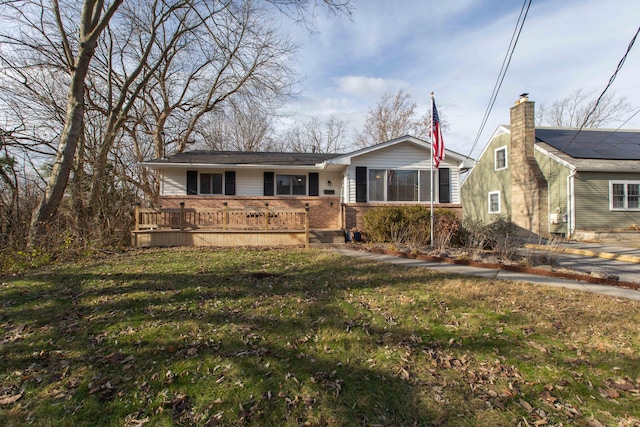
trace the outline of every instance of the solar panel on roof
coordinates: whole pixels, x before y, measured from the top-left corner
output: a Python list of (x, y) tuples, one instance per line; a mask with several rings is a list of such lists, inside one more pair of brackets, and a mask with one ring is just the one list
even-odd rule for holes
[(634, 131), (592, 130), (582, 130), (574, 140), (577, 130), (571, 129), (536, 129), (536, 138), (569, 155), (574, 158), (589, 159), (634, 160), (640, 160), (640, 132)]

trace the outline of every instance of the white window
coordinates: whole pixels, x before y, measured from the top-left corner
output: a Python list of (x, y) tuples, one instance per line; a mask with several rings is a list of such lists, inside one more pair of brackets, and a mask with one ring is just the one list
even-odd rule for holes
[(504, 146), (498, 148), (494, 150), (494, 168), (496, 171), (506, 169), (507, 167), (507, 148), (508, 147)]
[(498, 191), (494, 192), (489, 192), (488, 197), (488, 210), (490, 214), (498, 214), (501, 212), (500, 199), (500, 193), (501, 192)]
[(403, 170), (369, 169), (368, 184), (368, 199), (370, 202), (383, 201), (395, 202), (400, 201), (430, 201), (430, 175), (428, 170)]
[(609, 181), (610, 205), (610, 210), (640, 210), (640, 181)]

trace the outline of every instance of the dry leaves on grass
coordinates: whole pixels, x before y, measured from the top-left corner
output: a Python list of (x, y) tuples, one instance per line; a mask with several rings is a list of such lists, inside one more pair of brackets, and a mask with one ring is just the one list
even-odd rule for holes
[(17, 393), (19, 394), (0, 395), (0, 405), (11, 405), (21, 399), (23, 395), (22, 393)]

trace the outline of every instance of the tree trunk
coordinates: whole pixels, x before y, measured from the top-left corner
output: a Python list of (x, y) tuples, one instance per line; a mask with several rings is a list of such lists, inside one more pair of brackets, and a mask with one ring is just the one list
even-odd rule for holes
[[(115, 12), (124, 0), (115, 0), (103, 11), (104, 0), (84, 0), (81, 13), (78, 51), (74, 62), (72, 59), (72, 54), (68, 48), (69, 44), (64, 28), (60, 25), (59, 30), (65, 46), (65, 51), (69, 60), (70, 83), (69, 87), (65, 123), (60, 138), (52, 171), (46, 188), (45, 193), (33, 213), (28, 241), (29, 246), (41, 244), (47, 233), (47, 228), (53, 220), (63, 198), (73, 164), (79, 139), (83, 129), (84, 111), (84, 84), (97, 43), (98, 37), (106, 27)], [(60, 12), (58, 2), (54, 0), (53, 5), (56, 10), (56, 14), (60, 17)], [(100, 18), (103, 12), (104, 16)]]
[(72, 74), (68, 96), (67, 111), (64, 128), (60, 138), (54, 164), (45, 192), (32, 217), (29, 239), (29, 246), (40, 244), (47, 233), (47, 226), (52, 221), (63, 198), (73, 163), (79, 138), (83, 127), (84, 105), (84, 82), (95, 47), (95, 42), (92, 46), (81, 46), (76, 62), (76, 67)]

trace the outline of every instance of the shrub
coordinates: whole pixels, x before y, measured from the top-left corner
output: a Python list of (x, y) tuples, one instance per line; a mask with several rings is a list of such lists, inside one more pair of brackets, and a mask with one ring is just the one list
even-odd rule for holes
[(483, 221), (479, 219), (465, 218), (463, 222), (463, 227), (462, 231), (463, 239), (463, 245), (468, 248), (474, 251), (481, 251), (487, 248), (490, 239), (489, 228)]
[[(410, 205), (406, 206), (392, 206), (377, 208), (368, 211), (363, 218), (365, 232), (371, 242), (381, 242), (399, 244), (406, 244), (414, 246), (422, 246), (430, 244), (430, 211), (428, 207), (420, 205)], [(434, 243), (441, 249), (452, 243), (459, 244), (461, 240), (461, 225), (456, 215), (452, 211), (444, 209), (435, 209), (434, 214)]]
[(489, 238), (488, 243), (488, 247), (493, 250), (498, 258), (505, 260), (511, 260), (515, 258), (518, 246), (517, 239), (514, 235), (515, 225), (509, 217), (502, 215), (493, 220), (493, 222), (487, 226)]
[(371, 209), (363, 215), (364, 230), (369, 240), (373, 242), (389, 242), (393, 241), (393, 236), (398, 234), (398, 230), (403, 224), (401, 207), (393, 206)]
[(462, 226), (461, 222), (454, 212), (444, 209), (437, 209), (434, 213), (434, 247), (441, 251), (450, 246), (460, 246), (463, 241)]

